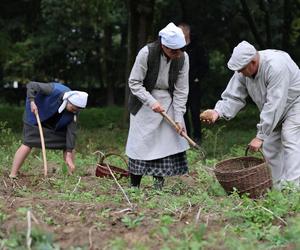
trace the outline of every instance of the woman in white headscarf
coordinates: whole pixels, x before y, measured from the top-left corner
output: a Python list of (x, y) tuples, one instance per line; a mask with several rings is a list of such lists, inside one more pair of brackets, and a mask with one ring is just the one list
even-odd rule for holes
[[(184, 35), (181, 29), (172, 23), (171, 23), (159, 32), (159, 39), (156, 41), (147, 45), (140, 50), (137, 56), (128, 81), (130, 90), (129, 102), (130, 120), (130, 126), (126, 149), (126, 153), (129, 157), (129, 170), (131, 178), (131, 185), (135, 187), (139, 187), (143, 175), (149, 175), (154, 177), (154, 187), (157, 189), (162, 189), (165, 176), (180, 175), (187, 173), (188, 169), (185, 151), (189, 148), (188, 143), (179, 135), (185, 126), (183, 118), (186, 108), (186, 104), (188, 92), (188, 80), (189, 62), (188, 55), (182, 51), (186, 44)], [(178, 133), (165, 121), (160, 113), (164, 111), (175, 120), (178, 126)]]
[(32, 147), (41, 147), (41, 141), (35, 113), (38, 112), (42, 124), (45, 143), (45, 147), (49, 149), (59, 149), (63, 150), (63, 156), (68, 168), (70, 174), (75, 170), (74, 159), (74, 154), (76, 130), (76, 119), (78, 111), (86, 107), (88, 95), (86, 92), (78, 91), (72, 91), (67, 87), (59, 83), (47, 83), (31, 82), (27, 84), (27, 93), (26, 104), (23, 122), (24, 122), (23, 133), (23, 143), (19, 148), (15, 154), (10, 175), (11, 178), (16, 178), (18, 172), (23, 163), (31, 151)]

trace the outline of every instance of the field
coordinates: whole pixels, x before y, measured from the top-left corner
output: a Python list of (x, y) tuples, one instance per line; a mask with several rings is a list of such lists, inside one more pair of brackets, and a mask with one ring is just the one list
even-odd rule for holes
[[(190, 171), (189, 175), (172, 177), (167, 178), (164, 189), (160, 192), (152, 189), (152, 177), (144, 177), (139, 190), (129, 187), (128, 179), (122, 178), (117, 181), (113, 179), (95, 177), (95, 169), (101, 152), (105, 153), (114, 152), (124, 157), (127, 129), (122, 123), (122, 109), (117, 107), (84, 110), (78, 119), (80, 126), (77, 143), (76, 173), (71, 176), (67, 174), (67, 169), (63, 161), (61, 152), (47, 150), (48, 178), (43, 178), (43, 164), (41, 151), (35, 149), (25, 163), (17, 180), (12, 182), (8, 177), (13, 156), (21, 142), (22, 116), (22, 108), (1, 105), (0, 112), (0, 249), (141, 249), (264, 249), (300, 249), (300, 192), (292, 186), (281, 191), (271, 190), (262, 199), (252, 200), (245, 195), (241, 197), (235, 192), (228, 196), (217, 181), (212, 171), (215, 163), (223, 159), (243, 155), (247, 144), (255, 135), (255, 125), (258, 120), (257, 112), (252, 106), (241, 112), (235, 120), (204, 127), (201, 151), (188, 150), (188, 158)], [(122, 159), (116, 156), (104, 160), (114, 165), (126, 167)]]

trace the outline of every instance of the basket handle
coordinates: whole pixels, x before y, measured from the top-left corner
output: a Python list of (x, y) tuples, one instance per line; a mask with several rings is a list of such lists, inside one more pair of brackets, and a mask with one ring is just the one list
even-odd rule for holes
[[(265, 163), (266, 161), (266, 160), (263, 153), (261, 149), (260, 149), (257, 151), (261, 153), (259, 154), (261, 154), (264, 161)], [(250, 149), (248, 145), (245, 151), (245, 156), (249, 155), (248, 154), (249, 149)]]
[(115, 156), (117, 156), (122, 159), (124, 163), (125, 163), (127, 168), (128, 168), (128, 164), (125, 158), (122, 156), (116, 153), (107, 153), (109, 154), (102, 155), (99, 161), (99, 164), (102, 165), (105, 159), (106, 158), (107, 158), (114, 155)]

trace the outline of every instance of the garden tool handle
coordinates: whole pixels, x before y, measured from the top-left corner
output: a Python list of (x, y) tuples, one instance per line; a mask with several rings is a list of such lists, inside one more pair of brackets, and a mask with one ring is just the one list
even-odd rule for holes
[[(264, 161), (266, 162), (266, 160), (263, 153), (261, 149), (258, 150), (258, 151), (262, 156)], [(250, 150), (249, 146), (247, 146), (245, 152), (245, 156), (249, 155), (248, 154), (249, 148)]]
[(125, 163), (127, 168), (128, 168), (128, 163), (125, 158), (125, 157), (122, 156), (122, 155), (115, 153), (109, 153), (107, 154), (103, 154), (100, 159), (99, 162), (100, 166), (101, 165), (103, 164), (105, 159), (111, 156), (117, 156), (122, 159), (124, 163)]
[(35, 111), (35, 114), (38, 125), (40, 135), (42, 150), (43, 157), (44, 169), (44, 177), (47, 177), (47, 163), (46, 154), (44, 138), (43, 132), (40, 119), (39, 116), (38, 111)]
[[(160, 114), (176, 129), (177, 129), (177, 125), (173, 119), (165, 112), (161, 112)], [(195, 141), (193, 141), (183, 130), (180, 135), (186, 139), (190, 145), (197, 148), (199, 147)]]

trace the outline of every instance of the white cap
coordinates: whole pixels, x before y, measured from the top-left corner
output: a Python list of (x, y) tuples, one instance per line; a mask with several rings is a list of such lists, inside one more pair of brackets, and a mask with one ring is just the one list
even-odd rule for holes
[(161, 37), (161, 43), (165, 46), (171, 49), (178, 49), (183, 48), (186, 44), (185, 38), (182, 29), (178, 27), (173, 23), (171, 22), (164, 28), (159, 32), (159, 36)]
[(66, 106), (68, 101), (77, 107), (81, 108), (85, 108), (86, 106), (88, 97), (88, 93), (81, 91), (67, 91), (69, 92), (65, 92), (63, 96), (63, 102), (59, 108), (58, 111), (60, 113), (64, 110)]
[(228, 68), (231, 70), (236, 71), (240, 70), (246, 66), (248, 64), (249, 64), (256, 54), (257, 52), (254, 46), (247, 42), (247, 41), (243, 41), (239, 43), (234, 49), (230, 59), (227, 64)]

